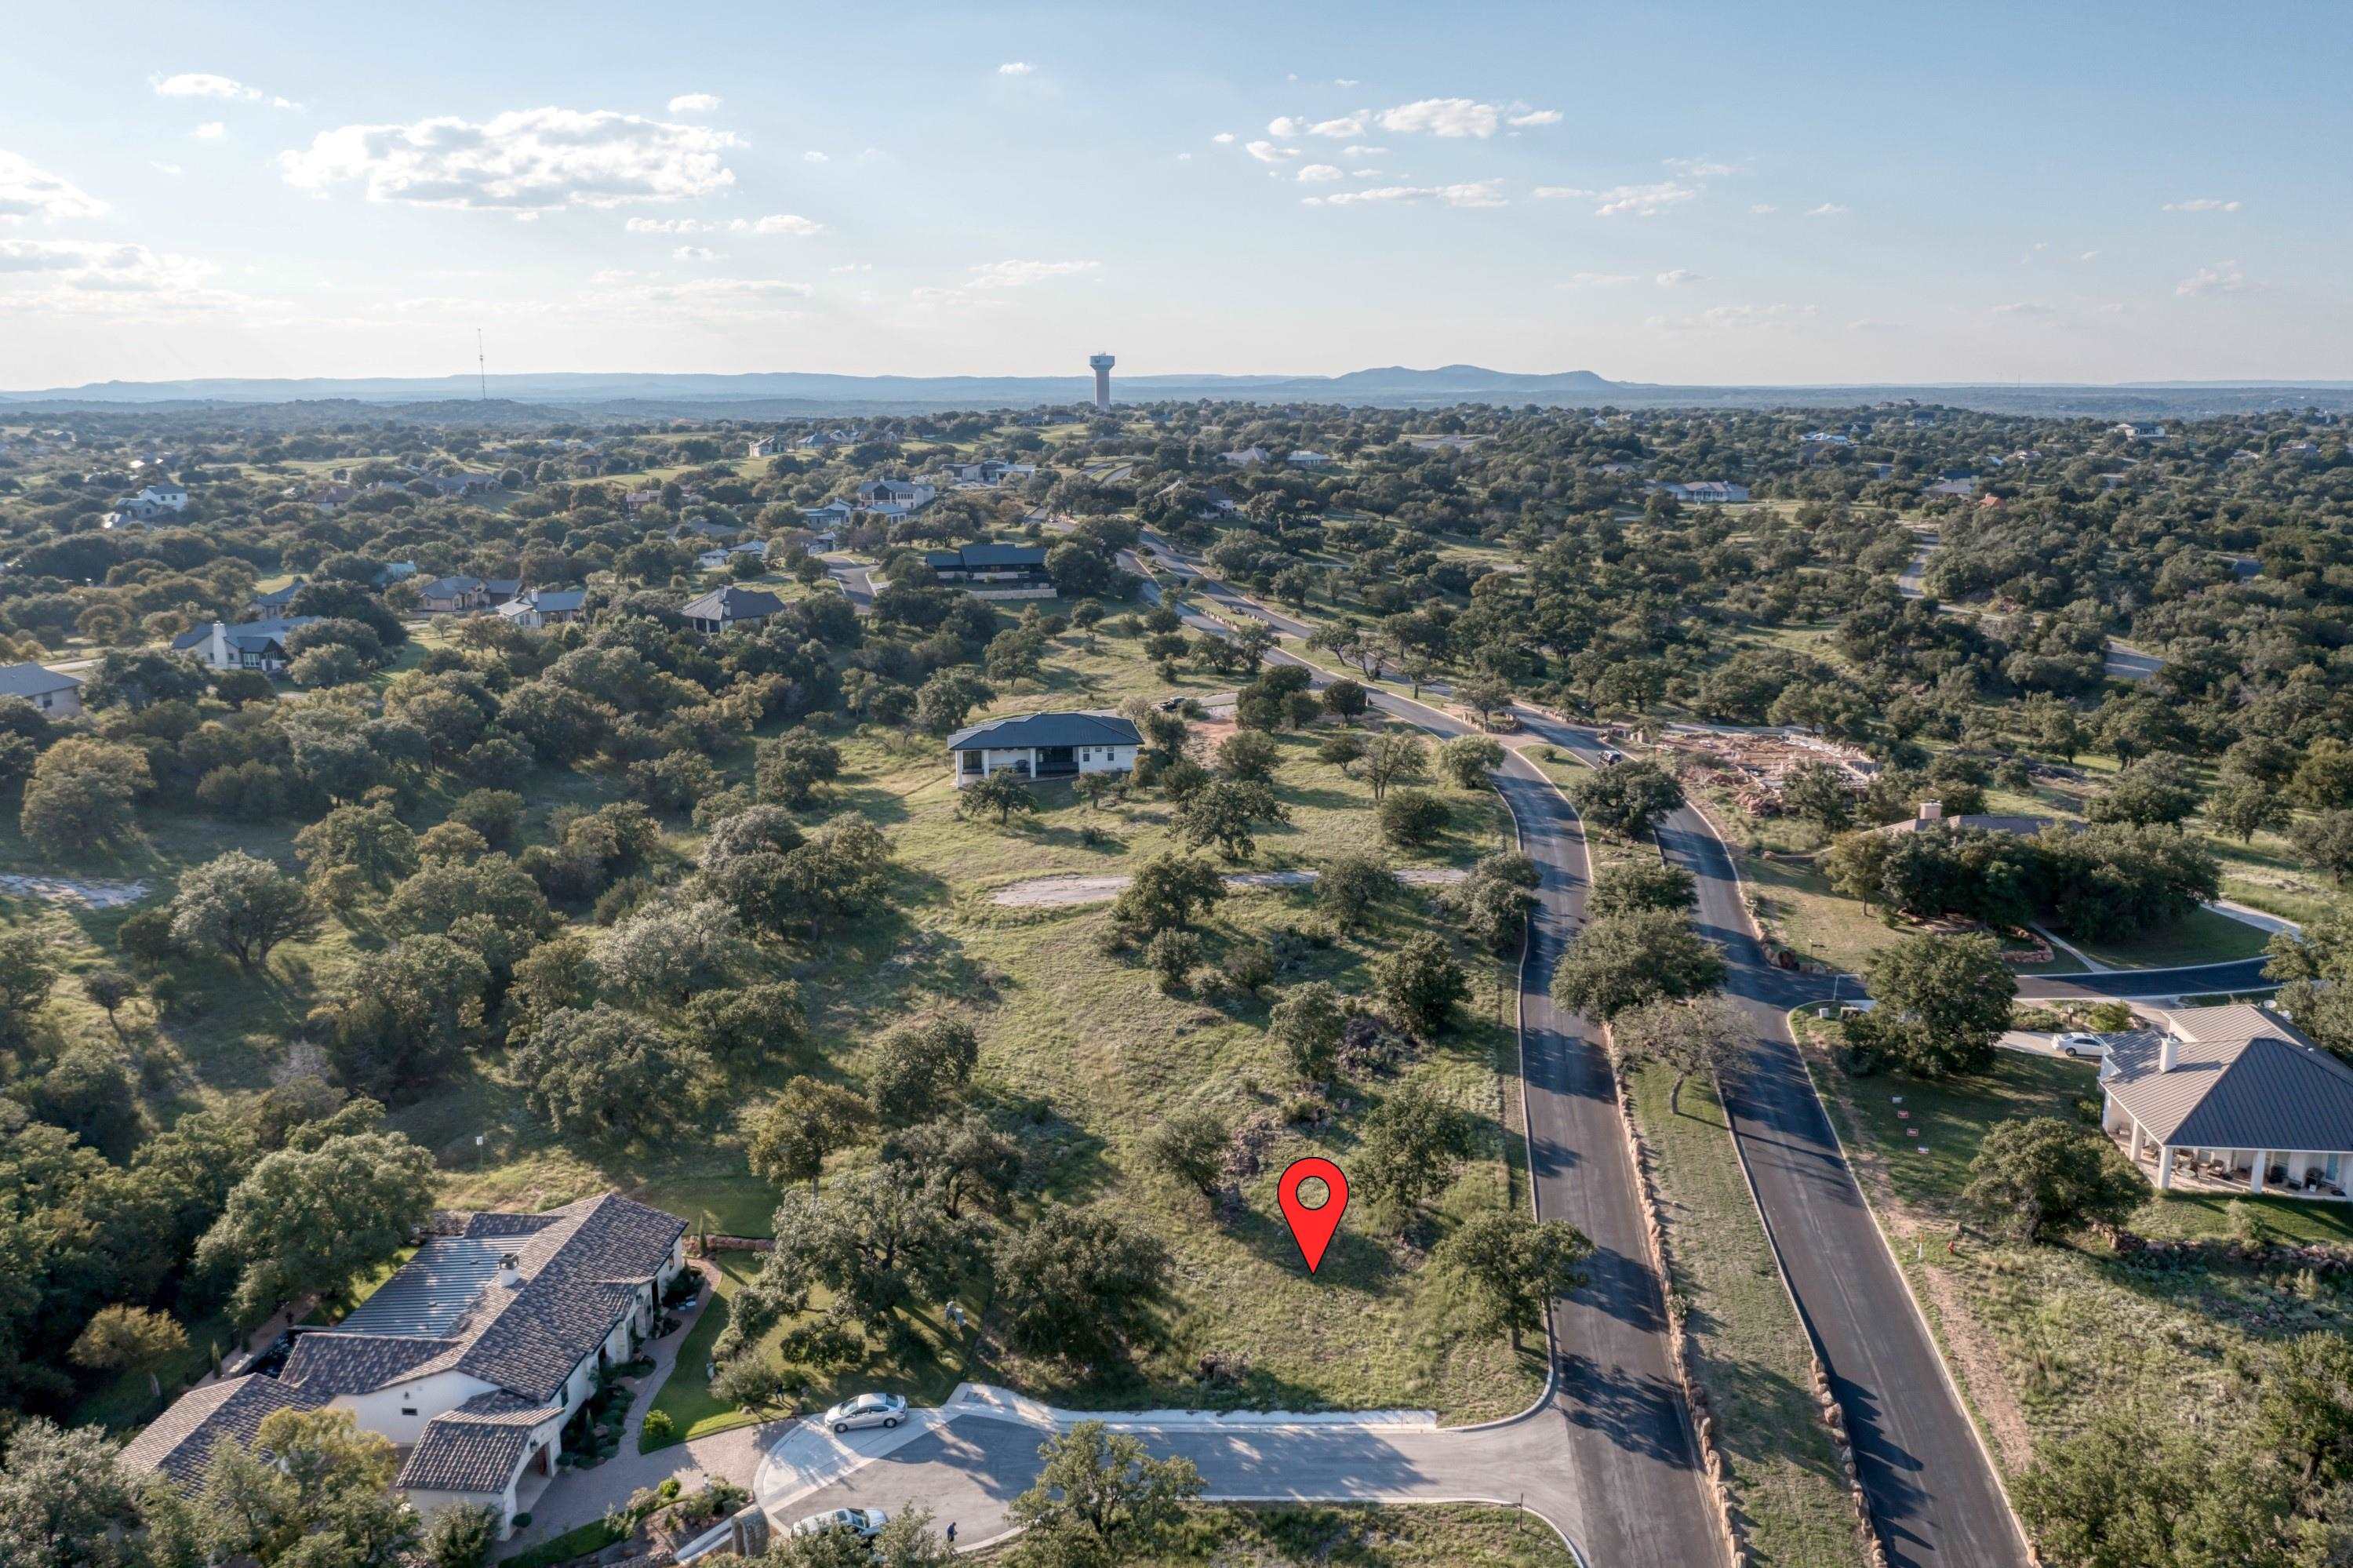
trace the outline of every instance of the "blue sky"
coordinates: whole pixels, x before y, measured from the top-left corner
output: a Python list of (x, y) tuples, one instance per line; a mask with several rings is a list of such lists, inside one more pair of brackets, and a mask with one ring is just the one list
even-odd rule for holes
[(0, 387), (202, 376), (423, 375), (470, 370), (479, 326), (494, 369), (1074, 374), (1103, 346), (1129, 372), (1315, 372), (1451, 361), (1683, 383), (2353, 376), (2353, 212), (2341, 7), (2280, 3), (2255, 17), (2207, 5), (121, 5), (100, 2), (18, 12), (0, 83)]

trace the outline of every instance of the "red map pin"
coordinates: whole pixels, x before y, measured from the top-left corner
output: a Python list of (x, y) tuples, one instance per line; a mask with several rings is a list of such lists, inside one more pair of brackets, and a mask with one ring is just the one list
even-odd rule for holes
[[(1348, 1191), (1345, 1176), (1332, 1161), (1319, 1157), (1306, 1157), (1294, 1161), (1284, 1171), (1278, 1181), (1278, 1202), (1312, 1275), (1317, 1268), (1341, 1221), (1347, 1203)], [(1303, 1182), (1312, 1179), (1323, 1181), (1329, 1194), (1320, 1206), (1310, 1207), (1301, 1202), (1299, 1190)]]

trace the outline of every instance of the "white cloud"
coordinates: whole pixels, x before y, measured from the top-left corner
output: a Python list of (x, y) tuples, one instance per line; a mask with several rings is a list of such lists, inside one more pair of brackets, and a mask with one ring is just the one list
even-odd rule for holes
[(1718, 333), (1786, 329), (1818, 315), (1817, 306), (1778, 303), (1767, 305), (1725, 305), (1683, 317), (1653, 316), (1645, 324), (1662, 331)]
[(684, 261), (708, 261), (719, 259), (719, 253), (706, 247), (693, 246), (681, 246), (672, 249), (672, 259)]
[(1689, 177), (1702, 179), (1734, 176), (1744, 172), (1744, 166), (1732, 163), (1694, 158), (1677, 157), (1662, 160), (1665, 167)]
[(1377, 167), (1365, 167), (1349, 170), (1351, 177), (1359, 179), (1379, 177), (1387, 171)]
[(676, 95), (668, 101), (668, 110), (673, 113), (688, 113), (707, 112), (717, 110), (723, 101), (718, 95), (701, 92)]
[(1900, 323), (1870, 318), (1861, 318), (1848, 322), (1847, 331), (1864, 334), (1880, 334), (1901, 330)]
[(2236, 199), (2203, 198), (2186, 199), (2164, 204), (2163, 210), (2169, 212), (2200, 213), (2212, 212), (2236, 213), (2242, 210), (2242, 202)]
[(1253, 158), (1262, 163), (1274, 163), (1300, 156), (1300, 150), (1294, 147), (1285, 148), (1262, 140), (1258, 140), (1246, 143), (1245, 150)]
[(2092, 249), (2082, 252), (2075, 260), (2081, 263), (2088, 263), (2097, 259), (2101, 253), (2098, 249)]
[(1849, 214), (1852, 210), (1848, 206), (1826, 202), (1807, 210), (1805, 216), (1811, 217), (1836, 217)]
[(108, 210), (106, 204), (92, 196), (69, 180), (42, 169), (20, 154), (0, 150), (0, 225), (13, 225), (33, 217), (53, 221), (100, 217)]
[(1383, 111), (1375, 118), (1382, 129), (1398, 133), (1427, 133), (1451, 138), (1469, 136), (1484, 139), (1495, 133), (1502, 113), (1495, 106), (1465, 98), (1424, 99)]
[(1507, 122), (1511, 126), (1525, 128), (1550, 125), (1559, 123), (1563, 118), (1562, 112), (1556, 110), (1536, 110), (1509, 116)]
[(713, 219), (631, 217), (624, 226), (630, 233), (681, 236), (685, 235), (727, 233), (806, 237), (825, 231), (825, 225), (797, 215), (776, 214), (754, 219), (739, 217), (723, 221)]
[(1027, 76), (1034, 73), (1037, 68), (1029, 63), (1022, 61), (1009, 61), (999, 65), (997, 69), (998, 74), (1002, 76), (1014, 77)]
[(1366, 157), (1386, 155), (1391, 150), (1385, 146), (1352, 144), (1343, 149), (1343, 155), (1353, 159)]
[(1560, 287), (1575, 289), (1620, 286), (1637, 281), (1637, 275), (1583, 270), (1572, 274), (1561, 282)]
[(1235, 132), (1219, 132), (1212, 137), (1213, 142), (1219, 144), (1229, 144), (1236, 140)]
[(1334, 85), (1343, 88), (1352, 88), (1362, 84), (1356, 79), (1335, 79)]
[(151, 78), (151, 85), (160, 97), (214, 99), (231, 101), (269, 102), (274, 107), (291, 111), (301, 106), (286, 98), (271, 94), (223, 75), (202, 72), (185, 72), (167, 77)]
[(201, 140), (216, 140), (223, 138), (227, 132), (227, 126), (223, 122), (215, 121), (199, 123), (190, 132), (192, 137)]
[(151, 160), (151, 166), (167, 175), (179, 176), (185, 174), (184, 166), (176, 164)]
[(2004, 302), (1989, 308), (1989, 314), (2024, 319), (2039, 319), (2057, 314), (2057, 307), (2047, 302), (2032, 301)]
[(1455, 207), (1494, 207), (1507, 204), (1501, 191), (1501, 180), (1489, 180), (1435, 186), (1385, 186), (1302, 198), (1309, 206), (1344, 206), (1376, 203), (1413, 203), (1434, 202)]
[(109, 241), (0, 239), (0, 310), (96, 314), (150, 319), (243, 304), (241, 298), (206, 287), (213, 267), (188, 257), (157, 252), (142, 243)]
[(830, 162), (828, 155), (823, 152), (812, 149), (805, 152), (802, 155), (803, 161), (814, 164), (821, 164)]
[(2176, 286), (2175, 294), (2183, 297), (2195, 297), (2242, 291), (2249, 288), (2249, 282), (2238, 261), (2227, 260), (2208, 267), (2203, 267)]
[(1345, 177), (1343, 171), (1335, 165), (1324, 164), (1314, 164), (1303, 166), (1297, 173), (1296, 179), (1305, 183), (1321, 183), (1339, 180)]
[(1690, 270), (1679, 268), (1659, 272), (1653, 280), (1661, 287), (1677, 287), (1689, 285), (1704, 281), (1704, 276)]
[(1698, 187), (1675, 182), (1657, 182), (1641, 185), (1628, 185), (1601, 189), (1539, 185), (1534, 193), (1537, 197), (1550, 199), (1590, 199), (1598, 202), (1594, 216), (1608, 217), (1630, 215), (1645, 217), (1652, 217), (1694, 199), (1701, 194)]
[(676, 200), (710, 195), (734, 185), (723, 154), (740, 143), (731, 132), (607, 111), (586, 111), (550, 108), (503, 112), (481, 123), (444, 116), (404, 125), (349, 125), (320, 133), (308, 149), (282, 153), (278, 160), (285, 180), (300, 188), (322, 191), (348, 183), (359, 184), (372, 201), (531, 213), (571, 207), (607, 207), (635, 202)]
[(975, 289), (992, 290), (1025, 287), (1050, 279), (1092, 271), (1099, 268), (1100, 263), (1092, 260), (1051, 261), (1035, 260), (1009, 260), (976, 265), (970, 270), (973, 275), (968, 286)]
[(1308, 122), (1303, 119), (1290, 116), (1278, 116), (1269, 122), (1266, 129), (1269, 135), (1287, 139), (1303, 134), (1306, 130)]
[(1748, 210), (1753, 215), (1767, 215), (1775, 213), (1779, 210), (1776, 205), (1767, 203), (1752, 204)]
[(835, 274), (867, 272), (872, 271), (872, 262), (851, 262), (834, 266), (828, 270)]

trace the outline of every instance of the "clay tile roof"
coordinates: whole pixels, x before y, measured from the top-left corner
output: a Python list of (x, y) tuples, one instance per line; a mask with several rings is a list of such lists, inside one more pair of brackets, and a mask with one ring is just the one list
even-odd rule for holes
[(268, 1376), (250, 1374), (216, 1383), (184, 1394), (118, 1453), (117, 1463), (133, 1473), (159, 1473), (183, 1492), (192, 1492), (201, 1485), (214, 1452), (224, 1440), (250, 1447), (264, 1419), (281, 1409), (310, 1410), (325, 1404), (327, 1396)]

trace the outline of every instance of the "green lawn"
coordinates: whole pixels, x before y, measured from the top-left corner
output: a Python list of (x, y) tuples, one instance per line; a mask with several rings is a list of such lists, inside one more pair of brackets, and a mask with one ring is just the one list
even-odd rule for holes
[(2125, 943), (2073, 943), (2094, 961), (2118, 968), (2158, 968), (2221, 962), (2262, 956), (2271, 934), (2248, 923), (2200, 907), (2177, 922)]
[(1672, 1074), (1652, 1065), (1631, 1075), (1634, 1113), (1652, 1153), (1652, 1176), (1668, 1236), (1672, 1291), (1684, 1301), (1699, 1379), (1708, 1390), (1736, 1505), (1745, 1519), (1755, 1563), (1804, 1567), (1861, 1562), (1862, 1544), (1835, 1446), (1816, 1405), (1807, 1338), (1778, 1268), (1711, 1082), (1700, 1077), (1683, 1085), (1677, 1109), (1669, 1109)]

